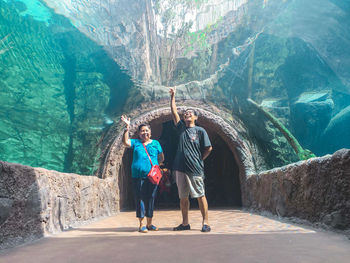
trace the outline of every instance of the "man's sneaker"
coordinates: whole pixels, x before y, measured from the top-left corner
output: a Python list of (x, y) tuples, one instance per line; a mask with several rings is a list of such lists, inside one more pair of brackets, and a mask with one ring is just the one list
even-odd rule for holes
[(201, 232), (210, 232), (211, 230), (210, 226), (206, 224), (204, 224), (202, 228)]
[(179, 226), (173, 228), (174, 231), (177, 231), (190, 230), (190, 225), (189, 224), (187, 225), (180, 224)]

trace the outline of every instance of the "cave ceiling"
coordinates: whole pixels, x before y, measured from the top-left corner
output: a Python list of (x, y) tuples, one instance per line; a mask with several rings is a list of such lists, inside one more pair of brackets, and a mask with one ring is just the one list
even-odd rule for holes
[[(328, 44), (331, 40), (329, 36), (337, 26), (339, 34), (346, 31), (346, 25), (342, 25), (340, 19), (334, 20), (335, 15), (344, 16), (344, 10), (338, 7), (334, 1), (324, 1), (277, 0), (204, 0), (192, 1), (178, 0), (174, 1), (148, 0), (144, 1), (110, 0), (75, 1), (65, 0), (59, 1), (45, 0), (43, 1), (58, 14), (63, 15), (69, 19), (74, 26), (94, 41), (105, 48), (116, 62), (129, 72), (134, 79), (147, 86), (166, 85), (180, 85), (184, 83), (209, 80), (213, 82), (217, 81), (218, 75), (233, 61), (238, 60), (235, 64), (235, 74), (240, 74), (246, 66), (247, 50), (265, 34), (277, 38), (299, 38), (314, 48), (321, 57), (336, 73), (339, 78), (349, 87), (350, 72), (338, 64), (342, 54), (342, 47), (335, 51), (335, 47)], [(342, 60), (345, 66), (350, 66), (350, 62)], [(342, 36), (333, 36), (332, 40), (336, 40)], [(350, 44), (348, 37), (344, 44)], [(322, 31), (317, 29), (322, 27)]]

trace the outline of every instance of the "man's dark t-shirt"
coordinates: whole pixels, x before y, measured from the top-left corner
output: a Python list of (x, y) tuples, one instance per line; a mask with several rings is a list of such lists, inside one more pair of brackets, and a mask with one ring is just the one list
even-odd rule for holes
[(204, 177), (204, 163), (202, 159), (202, 155), (204, 148), (212, 146), (206, 131), (201, 127), (196, 126), (192, 127), (187, 127), (183, 121), (179, 121), (176, 127), (180, 135), (179, 140), (177, 151), (173, 165), (173, 169), (187, 174), (193, 176), (200, 176)]

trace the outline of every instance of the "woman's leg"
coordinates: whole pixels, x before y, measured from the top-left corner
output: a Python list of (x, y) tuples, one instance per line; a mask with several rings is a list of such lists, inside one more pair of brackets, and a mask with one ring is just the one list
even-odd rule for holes
[(147, 226), (151, 228), (153, 215), (154, 207), (154, 203), (158, 188), (158, 185), (153, 184), (148, 180), (147, 184), (145, 181), (145, 188), (147, 188), (147, 192), (145, 196), (144, 203), (145, 201), (145, 215), (147, 219)]
[(144, 218), (139, 218), (139, 226), (140, 230), (143, 226), (145, 226), (144, 222)]
[(152, 217), (146, 217), (147, 221), (147, 227), (150, 227), (152, 224)]
[(144, 183), (144, 180), (140, 178), (133, 178), (132, 181), (133, 185), (135, 202), (136, 206), (136, 217), (139, 218), (140, 228), (145, 225), (143, 220), (145, 216), (145, 204), (143, 199), (142, 198), (142, 191)]
[(145, 183), (147, 187), (147, 195), (145, 201), (144, 199), (145, 205), (145, 213), (146, 217), (152, 218), (153, 216), (154, 207), (154, 203), (156, 196), (158, 188), (158, 185), (152, 184), (149, 180), (147, 181), (149, 182)]

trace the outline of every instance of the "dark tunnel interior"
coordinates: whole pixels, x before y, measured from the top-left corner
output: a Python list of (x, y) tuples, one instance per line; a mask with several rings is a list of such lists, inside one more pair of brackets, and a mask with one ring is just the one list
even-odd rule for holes
[[(205, 161), (205, 176), (206, 195), (208, 202), (210, 208), (217, 207), (242, 207), (239, 173), (239, 167), (231, 151), (228, 146), (224, 141), (217, 133), (213, 132), (209, 125), (201, 125), (207, 132), (211, 141), (213, 148), (212, 152)], [(157, 140), (161, 143), (165, 156), (164, 167), (169, 169), (169, 176), (170, 186), (165, 184), (160, 185), (156, 201), (156, 208), (167, 208), (178, 207), (179, 202), (175, 180), (171, 175), (171, 169), (177, 146), (178, 136), (174, 125), (172, 121), (169, 121), (161, 123), (151, 122), (152, 138)], [(120, 206), (120, 210), (130, 210), (135, 208), (132, 190), (131, 175), (132, 149), (126, 149), (119, 172)], [(191, 199), (191, 207), (198, 207), (196, 200)]]

